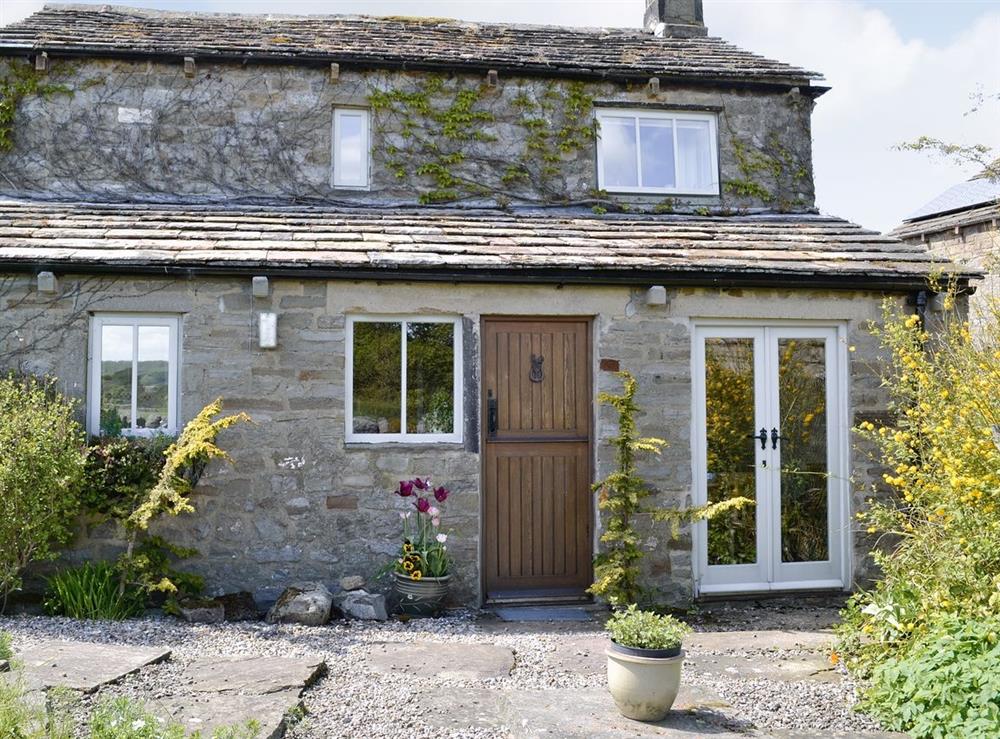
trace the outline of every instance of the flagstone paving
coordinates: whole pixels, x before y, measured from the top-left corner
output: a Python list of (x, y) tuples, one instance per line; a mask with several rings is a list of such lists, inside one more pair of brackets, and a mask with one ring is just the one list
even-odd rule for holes
[(76, 642), (45, 641), (18, 655), (18, 660), (22, 663), (24, 679), (29, 689), (37, 689), (61, 686), (87, 693), (92, 693), (104, 685), (113, 682), (146, 666), (167, 659), (171, 653), (170, 649)]
[(404, 674), (411, 678), (436, 678), (441, 680), (478, 681), (508, 677), (514, 667), (514, 652), (509, 648), (487, 645), (450, 644), (443, 642), (418, 642), (414, 643), (387, 643), (374, 645), (367, 658), (368, 664), (378, 672), (393, 674)]

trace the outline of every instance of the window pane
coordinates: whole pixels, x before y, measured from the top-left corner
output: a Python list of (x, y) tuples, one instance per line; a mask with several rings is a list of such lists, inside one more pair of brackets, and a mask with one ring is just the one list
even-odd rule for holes
[(454, 432), (454, 323), (407, 323), (407, 432), (418, 434), (441, 434)]
[[(705, 342), (706, 437), (707, 455), (707, 489), (709, 502), (717, 503), (736, 497), (756, 499), (756, 471), (755, 442), (746, 437), (754, 430), (755, 420), (754, 365), (754, 340), (745, 338), (707, 338)], [(756, 506), (746, 506), (708, 520), (708, 565), (750, 564), (757, 562)]]
[(168, 408), (169, 356), (170, 332), (167, 326), (138, 326), (138, 351), (136, 428), (167, 429), (169, 419)]
[(825, 561), (829, 559), (827, 432), (826, 405), (826, 343), (824, 339), (779, 339), (779, 369), (780, 432), (784, 439), (781, 443), (781, 543), (782, 562)]
[(381, 433), (399, 433), (401, 429), (401, 325), (397, 322), (356, 322), (353, 326), (353, 432), (358, 433), (374, 434)]
[(107, 435), (116, 435), (124, 428), (132, 428), (131, 409), (133, 343), (133, 327), (104, 325), (101, 330), (101, 380), (100, 421), (101, 433)]
[(677, 126), (679, 188), (686, 190), (704, 190), (713, 187), (714, 177), (710, 137), (711, 129), (708, 121), (679, 120)]
[(601, 119), (600, 132), (601, 154), (605, 188), (612, 189), (616, 187), (637, 187), (639, 183), (636, 156), (636, 146), (634, 118), (615, 117)]
[(338, 146), (339, 160), (334, 164), (338, 169), (338, 181), (347, 184), (364, 184), (366, 177), (365, 166), (366, 154), (364, 150), (363, 138), (364, 116), (359, 113), (339, 114), (337, 132), (339, 147)]
[(640, 142), (642, 162), (642, 186), (650, 188), (673, 188), (675, 184), (675, 171), (673, 125), (672, 120), (640, 119)]

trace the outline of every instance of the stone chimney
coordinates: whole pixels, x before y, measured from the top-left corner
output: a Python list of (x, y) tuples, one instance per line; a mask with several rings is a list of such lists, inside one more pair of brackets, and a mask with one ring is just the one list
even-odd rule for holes
[(707, 35), (707, 29), (704, 24), (702, 0), (646, 0), (646, 8), (644, 22), (645, 28), (658, 36), (687, 38)]

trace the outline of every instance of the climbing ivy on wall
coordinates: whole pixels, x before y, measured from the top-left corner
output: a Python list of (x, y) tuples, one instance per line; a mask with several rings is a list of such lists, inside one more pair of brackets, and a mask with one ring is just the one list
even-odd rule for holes
[[(593, 100), (582, 83), (548, 84), (539, 89), (522, 86), (512, 100), (499, 89), (485, 84), (458, 81), (448, 82), (441, 76), (424, 77), (408, 89), (371, 89), (367, 98), (372, 110), (375, 157), (400, 181), (417, 174), (420, 203), (428, 204), (453, 202), (470, 199), (491, 199), (503, 205), (515, 199), (554, 203), (569, 202), (572, 197), (563, 175), (562, 160), (591, 150), (597, 137), (591, 114)], [(520, 114), (512, 118), (497, 113), (497, 106), (511, 106)]]
[(0, 152), (7, 152), (13, 148), (15, 133), (15, 120), (20, 103), (27, 97), (37, 95), (45, 97), (56, 94), (72, 94), (72, 90), (67, 85), (44, 82), (45, 76), (27, 64), (10, 63), (0, 77)]

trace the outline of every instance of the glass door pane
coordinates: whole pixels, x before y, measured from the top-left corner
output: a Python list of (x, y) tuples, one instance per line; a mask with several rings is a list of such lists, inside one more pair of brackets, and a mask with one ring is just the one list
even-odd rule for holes
[[(737, 497), (756, 499), (756, 454), (754, 440), (747, 438), (756, 429), (754, 338), (705, 338), (705, 428), (707, 463), (706, 473), (708, 501), (714, 503)], [(756, 508), (748, 506), (717, 517), (707, 522), (708, 565), (751, 564), (757, 562)]]
[(829, 560), (828, 462), (826, 338), (778, 338), (777, 343), (778, 369), (778, 417), (780, 436), (780, 551), (782, 562), (809, 562)]

